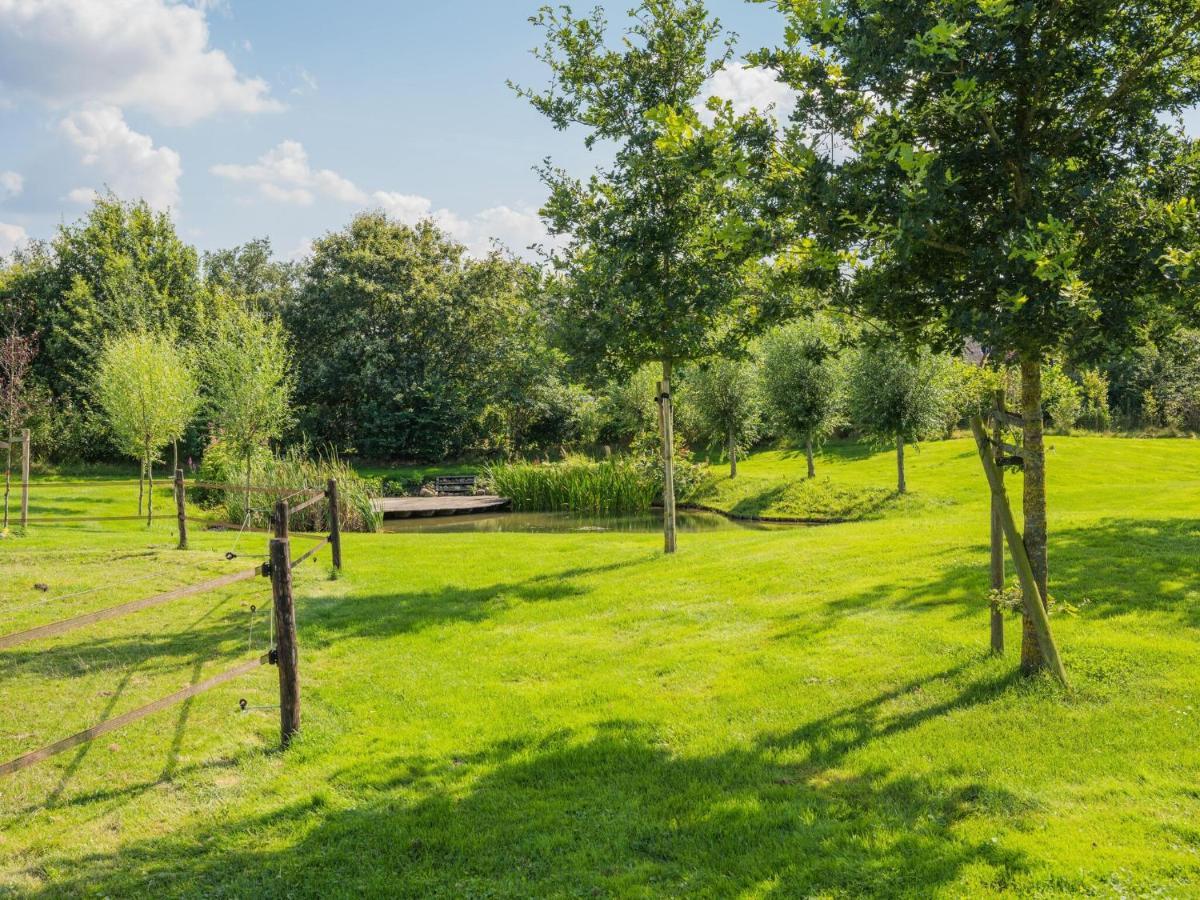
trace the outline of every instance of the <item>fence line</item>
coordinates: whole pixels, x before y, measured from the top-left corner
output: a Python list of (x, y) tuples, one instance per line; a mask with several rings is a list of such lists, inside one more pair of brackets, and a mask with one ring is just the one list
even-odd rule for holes
[(244, 662), (215, 676), (84, 730), (40, 749), (32, 751), (6, 763), (0, 764), (0, 777), (14, 773), (81, 744), (88, 742), (117, 729), (239, 677), (271, 661), (271, 654), (265, 654), (259, 658)]
[(194, 585), (188, 586), (93, 612), (0, 637), (0, 650), (7, 649), (35, 640), (59, 636), (84, 626), (138, 612), (174, 600), (248, 580), (263, 575), (263, 565), (252, 569), (224, 576)]
[(311, 547), (303, 554), (291, 562), (291, 568), (294, 569), (314, 555), (327, 545), (332, 544), (332, 536), (327, 536)]

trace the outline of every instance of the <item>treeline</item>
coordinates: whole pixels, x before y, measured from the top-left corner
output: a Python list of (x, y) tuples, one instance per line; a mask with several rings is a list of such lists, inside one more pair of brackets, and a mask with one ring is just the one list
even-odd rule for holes
[[(19, 397), (6, 393), (4, 430), (32, 426), (39, 455), (61, 461), (108, 459), (123, 452), (99, 403), (98, 380), (106, 340), (134, 331), (165, 334), (185, 350), (208, 348), (229, 327), (253, 331), (259, 321), (282, 329), (294, 392), (284, 435), (375, 460), (558, 455), (567, 451), (654, 447), (656, 367), (604, 378), (603, 367), (570, 356), (555, 298), (558, 288), (540, 268), (498, 252), (477, 260), (429, 221), (411, 228), (371, 212), (315, 242), (311, 257), (301, 262), (277, 261), (267, 239), (203, 255), (180, 239), (169, 215), (108, 195), (78, 222), (62, 226), (54, 239), (19, 250), (0, 266), (0, 305), (6, 361), (0, 375), (11, 389), (18, 345), (30, 359)], [(735, 455), (759, 442), (783, 437), (811, 447), (833, 433), (866, 435), (891, 444), (947, 433), (980, 399), (989, 375), (964, 354), (911, 353), (886, 335), (829, 316), (776, 328), (748, 346), (740, 359), (701, 360), (677, 372), (677, 429), (686, 447)], [(1044, 407), (1057, 428), (1200, 430), (1200, 331), (1166, 325), (1146, 328), (1142, 342), (1085, 368), (1046, 367)], [(220, 414), (204, 405), (181, 437), (184, 456), (200, 456)], [(226, 366), (238, 374), (238, 343), (225, 333)]]

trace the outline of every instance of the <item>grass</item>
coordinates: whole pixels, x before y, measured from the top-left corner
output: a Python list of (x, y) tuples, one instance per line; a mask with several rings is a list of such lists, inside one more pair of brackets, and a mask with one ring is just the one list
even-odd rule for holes
[[(1054, 437), (1049, 458), (1053, 592), (1080, 612), (1053, 620), (1074, 690), (1015, 676), (1015, 646), (1001, 659), (987, 656), (986, 493), (973, 447), (965, 440), (928, 444), (910, 459), (911, 498), (866, 521), (829, 527), (685, 534), (677, 557), (663, 558), (656, 534), (348, 534), (346, 575), (332, 582), (323, 562), (297, 573), (305, 731), (289, 752), (277, 752), (275, 711), (237, 712), (237, 700), (271, 704), (274, 672), (264, 670), (0, 783), (0, 892), (24, 896), (945, 896), (1180, 896), (1200, 894), (1200, 632), (1200, 581), (1195, 564), (1200, 503), (1200, 442)], [(252, 583), (0, 654), (0, 760), (219, 671), (248, 655), (249, 603), (265, 604), (265, 585)], [(13, 630), (250, 563), (222, 559), (232, 534), (199, 532), (189, 553), (176, 553), (168, 525), (48, 526), (0, 543), (0, 607)], [(818, 470), (840, 484), (891, 486), (892, 454), (842, 450), (821, 457)], [(129, 488), (99, 487), (78, 498), (34, 491), (34, 509), (125, 509)], [(803, 459), (767, 453), (746, 462), (745, 473), (796, 478)], [(39, 606), (48, 597), (97, 585), (105, 591)], [(159, 580), (120, 588), (118, 580), (154, 572)], [(261, 552), (262, 535), (242, 542)]]

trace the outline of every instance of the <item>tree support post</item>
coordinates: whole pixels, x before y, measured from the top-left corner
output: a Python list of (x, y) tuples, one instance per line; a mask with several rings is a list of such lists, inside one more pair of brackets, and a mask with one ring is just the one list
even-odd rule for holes
[(27, 527), (28, 522), (30, 483), (31, 455), (31, 433), (29, 429), (22, 429), (22, 450), (21, 454), (22, 478), (21, 513), (20, 519), (22, 528)]
[(1068, 686), (1067, 676), (1052, 634), (1044, 598), (1038, 585), (1021, 535), (1018, 531), (1004, 487), (1001, 472), (994, 460), (982, 416), (976, 415), (971, 418), (971, 425), (983, 467), (997, 505), (1000, 521), (1023, 591), (1023, 601), (1026, 614), (1032, 622), (1043, 657), (1056, 678), (1064, 687)]
[(330, 526), (330, 538), (333, 567), (340, 573), (342, 566), (341, 539), (340, 528), (340, 510), (337, 480), (330, 478), (327, 484), (327, 492)]
[(175, 468), (174, 491), (177, 510), (178, 530), (178, 550), (188, 550), (188, 539), (184, 474), (182, 468)]
[(670, 391), (670, 377), (665, 377), (659, 383), (659, 400), (663, 450), (664, 476), (663, 502), (664, 506), (664, 551), (669, 554), (676, 552), (676, 507), (674, 485), (673, 407)]
[[(1000, 508), (1001, 500), (993, 491), (991, 495), (990, 538), (991, 563), (990, 568), (990, 586), (995, 595), (1004, 589), (1005, 576), (1004, 539)], [(990, 611), (991, 650), (994, 654), (1003, 655), (1005, 648), (1004, 623), (1003, 611), (998, 602), (993, 600)], [(992, 452), (994, 461), (999, 451), (1003, 436), (1003, 427), (999, 413), (1004, 407), (1004, 391), (998, 391), (996, 399), (997, 407), (997, 414), (994, 419)], [(997, 465), (1000, 482), (1003, 486), (1003, 470)]]

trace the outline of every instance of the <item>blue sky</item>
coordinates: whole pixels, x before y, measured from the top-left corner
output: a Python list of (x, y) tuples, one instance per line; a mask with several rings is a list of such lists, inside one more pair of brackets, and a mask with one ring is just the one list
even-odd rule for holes
[[(497, 236), (518, 250), (539, 234), (536, 212), (544, 192), (531, 168), (546, 155), (578, 172), (593, 164), (578, 135), (557, 133), (505, 86), (505, 79), (541, 86), (546, 72), (528, 53), (539, 37), (526, 20), (539, 3), (523, 0), (232, 0), (0, 0), (0, 253), (25, 236), (42, 239), (83, 212), (92, 190), (108, 185), (123, 195), (143, 194), (158, 206), (171, 208), (184, 238), (207, 250), (268, 235), (280, 257), (301, 253), (311, 239), (344, 225), (359, 208), (380, 206), (407, 220), (430, 214), (477, 251)], [(711, 0), (710, 6), (750, 49), (779, 40), (782, 19), (770, 7), (733, 0)], [(724, 87), (745, 102), (779, 97), (772, 83), (741, 76)], [(630, 0), (607, 3), (615, 22)]]

